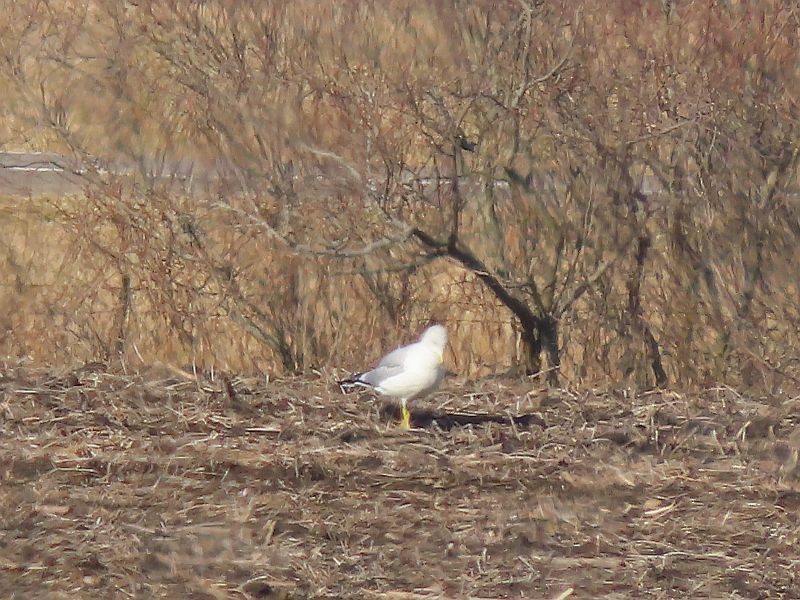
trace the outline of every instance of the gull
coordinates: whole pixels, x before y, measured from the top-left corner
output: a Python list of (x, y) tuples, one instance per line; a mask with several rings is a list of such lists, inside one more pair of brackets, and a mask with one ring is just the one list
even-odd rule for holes
[(402, 415), (401, 428), (411, 429), (411, 416), (407, 406), (408, 401), (427, 396), (438, 388), (444, 378), (443, 355), (447, 340), (447, 332), (444, 326), (436, 324), (427, 328), (416, 343), (397, 348), (382, 358), (375, 368), (367, 372), (355, 373), (351, 378), (338, 382), (343, 393), (350, 391), (356, 387), (365, 387), (373, 390), (381, 395), (400, 399)]

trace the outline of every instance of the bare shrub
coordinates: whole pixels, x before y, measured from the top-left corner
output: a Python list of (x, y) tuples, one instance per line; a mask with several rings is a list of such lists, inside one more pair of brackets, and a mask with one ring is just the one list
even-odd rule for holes
[(15, 95), (13, 132), (32, 128), (45, 146), (77, 157), (86, 187), (86, 203), (54, 201), (70, 247), (91, 258), (87, 279), (106, 282), (101, 302), (105, 316), (78, 332), (90, 354), (152, 359), (170, 357), (238, 368), (301, 370), (363, 357), (365, 338), (378, 348), (383, 337), (418, 328), (432, 316), (453, 323), (458, 369), (478, 374), (510, 367), (580, 383), (604, 380), (642, 387), (722, 381), (775, 388), (797, 381), (798, 290), (793, 266), (798, 257), (797, 157), (797, 14), (782, 3), (609, 3), (601, 9), (580, 3), (372, 3), (215, 3), (143, 2), (128, 6), (100, 0), (87, 4), (17, 2), (15, 19), (3, 26), (3, 86)]

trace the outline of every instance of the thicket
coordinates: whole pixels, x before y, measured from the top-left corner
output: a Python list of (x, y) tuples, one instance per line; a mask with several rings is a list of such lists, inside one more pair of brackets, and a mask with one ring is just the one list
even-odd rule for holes
[[(2, 318), (5, 354), (49, 361), (120, 360), (126, 365), (163, 361), (226, 369), (297, 372), (323, 366), (360, 366), (399, 334), (409, 336), (433, 317), (448, 322), (454, 338), (449, 359), (454, 370), (473, 375), (513, 368), (568, 384), (599, 382), (632, 386), (729, 384), (773, 391), (795, 385), (800, 374), (800, 196), (798, 192), (799, 11), (793, 2), (541, 1), (228, 2), (27, 0), (7, 5), (0, 32), (0, 86), (4, 93), (3, 148), (62, 151), (83, 161), (81, 195), (4, 200)], [(96, 157), (139, 170), (107, 169)]]

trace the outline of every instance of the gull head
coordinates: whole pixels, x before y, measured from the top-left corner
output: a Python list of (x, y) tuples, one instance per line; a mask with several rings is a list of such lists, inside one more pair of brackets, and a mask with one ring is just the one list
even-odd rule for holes
[(438, 324), (432, 326), (425, 330), (420, 338), (420, 343), (427, 345), (436, 351), (441, 357), (443, 354), (447, 341), (447, 332), (444, 326)]

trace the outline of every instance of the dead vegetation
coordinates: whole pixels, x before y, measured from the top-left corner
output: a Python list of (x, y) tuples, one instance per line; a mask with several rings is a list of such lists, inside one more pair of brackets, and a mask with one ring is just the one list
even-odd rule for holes
[(522, 378), (452, 384), (426, 407), (440, 414), (474, 412), (499, 416), (536, 415), (528, 424), (492, 423), (441, 430), (436, 425), (406, 433), (389, 424), (369, 397), (340, 396), (331, 377), (269, 381), (221, 376), (198, 378), (161, 368), (136, 377), (107, 372), (100, 364), (74, 371), (48, 372), (12, 367), (3, 370), (0, 441), (0, 523), (4, 532), (0, 549), (0, 593), (5, 597), (95, 598), (121, 597), (206, 598), (665, 598), (684, 597), (787, 598), (800, 596), (797, 547), (800, 542), (800, 469), (798, 465), (800, 406), (798, 398), (745, 396), (725, 387), (691, 395), (538, 391)]
[[(327, 365), (351, 365), (380, 350), (380, 339), (413, 333), (432, 316), (446, 317), (453, 334), (452, 367), (463, 373), (543, 372), (551, 383), (586, 385), (616, 381), (641, 389), (671, 385), (705, 387), (722, 381), (739, 389), (779, 390), (798, 381), (800, 319), (796, 265), (800, 259), (798, 193), (798, 10), (787, 2), (609, 2), (600, 9), (584, 2), (384, 2), (325, 5), (310, 1), (258, 3), (29, 0), (15, 3), (0, 26), (0, 88), (5, 93), (2, 148), (62, 151), (83, 163), (82, 193), (68, 199), (56, 193), (21, 203), (18, 181), (4, 195), (3, 256), (0, 314), (5, 355), (59, 363), (101, 358), (136, 370), (159, 360), (246, 372), (296, 373)], [(124, 176), (101, 168), (116, 161), (133, 167)]]
[[(11, 597), (316, 598), (797, 598), (798, 580), (800, 313), (799, 8), (788, 1), (533, 1), (230, 2), (24, 0), (11, 3), (0, 23), (0, 149), (62, 152), (78, 167), (59, 175), (0, 173), (0, 595)], [(452, 336), (445, 362), (459, 376), (428, 410), (415, 407), (417, 430), (405, 434), (388, 425), (393, 408), (336, 393), (331, 370), (357, 367), (417, 333), (431, 317), (445, 322)], [(153, 364), (188, 364), (186, 372)]]

